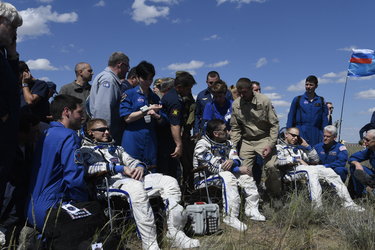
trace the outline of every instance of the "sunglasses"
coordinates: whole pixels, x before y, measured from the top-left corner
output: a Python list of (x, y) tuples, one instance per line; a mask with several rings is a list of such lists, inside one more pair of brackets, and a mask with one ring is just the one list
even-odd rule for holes
[(99, 128), (91, 129), (91, 131), (93, 131), (104, 132), (108, 130), (109, 132), (109, 128), (107, 127), (101, 127)]
[(287, 133), (293, 137), (299, 137), (299, 135), (293, 134), (291, 133)]

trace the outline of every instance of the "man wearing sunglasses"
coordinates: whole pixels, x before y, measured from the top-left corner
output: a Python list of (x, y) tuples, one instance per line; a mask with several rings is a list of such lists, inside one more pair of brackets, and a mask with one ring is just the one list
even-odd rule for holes
[(111, 194), (121, 196), (128, 200), (142, 241), (143, 249), (152, 250), (159, 249), (156, 238), (156, 227), (152, 210), (149, 201), (149, 197), (161, 196), (166, 206), (168, 231), (166, 237), (172, 241), (172, 247), (181, 248), (191, 248), (199, 246), (199, 241), (188, 237), (183, 231), (186, 221), (184, 209), (179, 203), (181, 199), (181, 192), (177, 182), (173, 177), (156, 173), (147, 174), (146, 164), (132, 157), (120, 146), (115, 146), (106, 121), (98, 118), (90, 120), (87, 124), (87, 131), (81, 148), (75, 152), (77, 162), (80, 166), (84, 166), (91, 180), (94, 179), (95, 184), (100, 176), (107, 175), (109, 179), (110, 189)]
[(361, 212), (365, 210), (353, 202), (345, 185), (342, 181), (339, 175), (334, 172), (332, 168), (328, 168), (322, 165), (316, 165), (319, 161), (319, 157), (315, 149), (308, 144), (305, 139), (299, 136), (300, 132), (298, 128), (294, 127), (287, 129), (284, 134), (285, 136), (285, 140), (280, 139), (276, 146), (277, 150), (277, 158), (276, 163), (281, 172), (285, 174), (283, 178), (287, 181), (293, 181), (305, 178), (306, 180), (312, 202), (314, 208), (322, 208), (322, 189), (319, 181), (323, 180), (335, 188), (337, 194), (343, 201), (342, 205), (346, 210)]
[[(375, 186), (375, 129), (370, 129), (372, 130), (367, 131), (363, 137), (363, 141), (366, 149), (355, 153), (349, 157), (349, 163), (351, 164), (350, 169), (352, 176), (353, 185), (355, 196), (360, 197), (366, 192), (366, 188), (367, 186), (374, 190)], [(361, 165), (361, 162), (365, 161), (369, 159), (370, 166), (368, 167)]]

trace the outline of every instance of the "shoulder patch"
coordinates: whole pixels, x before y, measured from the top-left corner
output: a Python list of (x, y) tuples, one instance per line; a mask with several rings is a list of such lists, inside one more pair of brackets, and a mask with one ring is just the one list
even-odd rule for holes
[(79, 149), (78, 148), (75, 152), (74, 156), (74, 160), (76, 164), (83, 164), (84, 162), (83, 156), (81, 150)]
[(339, 150), (342, 151), (347, 150), (346, 146), (343, 145), (339, 147)]
[(205, 161), (210, 161), (212, 157), (212, 154), (211, 154), (207, 152), (206, 152), (203, 157)]
[(127, 96), (128, 95), (124, 92), (121, 96), (121, 102), (123, 102)]
[(102, 86), (108, 88), (110, 87), (110, 83), (107, 81), (106, 81), (102, 83)]

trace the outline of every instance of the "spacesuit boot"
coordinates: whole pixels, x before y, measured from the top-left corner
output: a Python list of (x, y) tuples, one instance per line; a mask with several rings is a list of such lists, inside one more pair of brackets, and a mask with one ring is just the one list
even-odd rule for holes
[(264, 221), (266, 220), (265, 216), (264, 216), (259, 212), (258, 207), (259, 199), (259, 195), (257, 194), (258, 195), (253, 195), (246, 198), (245, 208), (245, 212), (246, 216), (250, 217), (251, 220), (258, 221)]
[(182, 206), (172, 201), (169, 205), (167, 223), (168, 227), (168, 231), (166, 236), (172, 243), (171, 247), (178, 248), (194, 248), (200, 246), (199, 240), (189, 238), (186, 234), (182, 231), (186, 223), (187, 219), (187, 215)]

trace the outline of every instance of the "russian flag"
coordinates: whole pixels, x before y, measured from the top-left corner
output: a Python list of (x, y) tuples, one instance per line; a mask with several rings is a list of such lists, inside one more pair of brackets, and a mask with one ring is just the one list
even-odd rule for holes
[(353, 53), (350, 60), (348, 71), (348, 76), (361, 77), (365, 76), (369, 76), (375, 74), (375, 54), (374, 50), (366, 49), (353, 49)]

